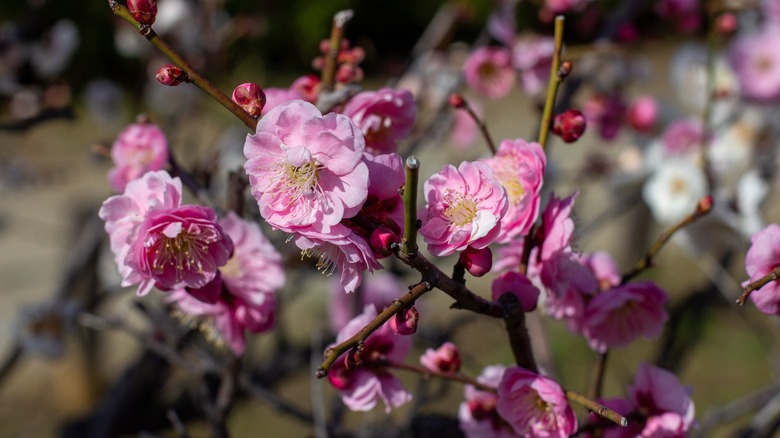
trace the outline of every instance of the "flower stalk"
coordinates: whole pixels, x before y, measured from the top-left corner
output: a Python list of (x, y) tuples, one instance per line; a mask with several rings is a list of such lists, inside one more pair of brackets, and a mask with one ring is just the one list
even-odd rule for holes
[(538, 138), (538, 143), (545, 149), (551, 126), (556, 97), (560, 84), (568, 73), (561, 72), (561, 59), (563, 46), (564, 16), (558, 16), (555, 18), (554, 37), (554, 48), (547, 93)]

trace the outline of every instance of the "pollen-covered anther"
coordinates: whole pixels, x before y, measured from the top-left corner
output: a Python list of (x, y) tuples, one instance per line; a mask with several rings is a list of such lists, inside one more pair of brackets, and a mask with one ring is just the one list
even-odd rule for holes
[(470, 224), (476, 218), (477, 210), (477, 205), (473, 200), (465, 197), (461, 194), (456, 192), (450, 191), (446, 197), (447, 202), (449, 205), (444, 212), (444, 215), (454, 224), (458, 226), (464, 226)]

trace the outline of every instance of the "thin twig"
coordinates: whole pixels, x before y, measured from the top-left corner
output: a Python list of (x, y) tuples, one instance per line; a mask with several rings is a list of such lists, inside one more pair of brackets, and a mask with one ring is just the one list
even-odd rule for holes
[(337, 60), (341, 47), (341, 43), (343, 39), (346, 25), (348, 21), (353, 17), (353, 10), (344, 10), (336, 13), (333, 18), (328, 52), (325, 58), (325, 64), (322, 71), (321, 80), (321, 90), (324, 92), (329, 92), (333, 90), (335, 82), (335, 76), (337, 65)]
[(610, 420), (621, 426), (626, 427), (628, 424), (628, 420), (623, 416), (609, 408), (594, 401), (574, 391), (566, 391), (567, 399), (572, 402), (577, 403), (600, 416)]
[(557, 16), (555, 19), (554, 42), (554, 49), (546, 98), (540, 127), (538, 141), (542, 148), (545, 148), (550, 130), (557, 92), (562, 79), (560, 72), (561, 57), (563, 46), (564, 16)]
[(761, 288), (767, 284), (772, 281), (777, 281), (780, 277), (780, 265), (766, 275), (754, 281), (749, 283), (744, 287), (743, 292), (736, 302), (741, 306), (744, 305), (751, 293)]
[(492, 138), (488, 130), (485, 120), (478, 115), (471, 106), (466, 99), (463, 99), (463, 104), (461, 108), (467, 113), (479, 128), (482, 135), (492, 155), (496, 155), (496, 148), (495, 143)]
[(601, 397), (608, 356), (608, 351), (598, 354), (595, 362), (593, 371), (592, 373), (590, 389), (588, 393), (591, 399), (597, 399)]
[(496, 388), (482, 383), (471, 377), (460, 373), (450, 373), (431, 370), (422, 366), (403, 363), (396, 363), (387, 361), (381, 364), (387, 367), (415, 373), (425, 377), (435, 377), (450, 381), (456, 382), (473, 386), (477, 389), (488, 392), (496, 393)]

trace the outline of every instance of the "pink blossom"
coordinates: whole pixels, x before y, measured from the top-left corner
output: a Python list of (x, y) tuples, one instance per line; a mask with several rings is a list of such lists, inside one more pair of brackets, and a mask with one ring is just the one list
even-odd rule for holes
[[(200, 289), (208, 285), (218, 275), (218, 268), (226, 263), (233, 251), (233, 243), (217, 222), (216, 213), (208, 207), (189, 205), (176, 208), (151, 210), (140, 225), (127, 257), (127, 265), (138, 273), (141, 279), (137, 294), (144, 295), (154, 286), (163, 290), (185, 288)], [(207, 300), (213, 302), (215, 298)]]
[(594, 275), (599, 283), (599, 289), (603, 291), (620, 284), (621, 280), (621, 276), (617, 264), (608, 252), (601, 251), (591, 253), (583, 254), (579, 256), (580, 263), (589, 269)]
[(281, 104), (269, 112), (258, 122), (255, 135), (248, 135), (244, 148), (244, 153), (248, 160), (245, 165), (254, 197), (258, 202), (262, 217), (273, 226), (289, 233), (307, 229), (326, 233), (343, 219), (355, 216), (366, 199), (368, 183), (368, 169), (363, 160), (364, 142), (362, 134), (348, 117), (332, 113), (323, 117), (313, 105), (307, 102), (296, 100)]
[[(346, 355), (354, 353), (349, 352), (337, 359), (328, 374), (329, 381), (339, 391), (345, 406), (354, 411), (367, 411), (373, 409), (380, 398), (384, 401), (386, 412), (390, 412), (391, 408), (400, 406), (411, 400), (412, 394), (404, 389), (399, 379), (389, 372), (382, 364), (387, 361), (400, 363), (405, 359), (411, 348), (411, 337), (394, 335), (387, 324), (384, 324), (366, 339), (360, 354), (362, 365), (355, 367), (346, 364)], [(343, 342), (355, 334), (377, 316), (377, 310), (370, 305), (365, 307), (362, 313), (345, 325), (338, 333), (336, 343)]]
[(436, 350), (429, 348), (425, 352), (420, 358), (420, 363), (426, 368), (434, 372), (455, 373), (459, 371), (461, 364), (461, 359), (456, 346), (451, 342), (445, 342)]
[(663, 149), (665, 153), (671, 156), (675, 156), (686, 155), (701, 149), (704, 136), (704, 132), (703, 125), (700, 119), (696, 118), (680, 120), (671, 123), (665, 130), (662, 137), (663, 141)]
[[(751, 244), (746, 256), (746, 270), (750, 279), (744, 283), (743, 287), (748, 283), (759, 279), (767, 275), (780, 265), (780, 224), (771, 224), (751, 237)], [(769, 282), (759, 289), (751, 293), (750, 298), (760, 311), (772, 315), (780, 315), (780, 280)]]
[[(581, 331), (587, 298), (597, 290), (598, 286), (597, 280), (591, 271), (579, 262), (575, 253), (561, 250), (557, 252), (550, 258), (542, 261), (538, 269), (540, 280), (546, 291), (544, 303), (546, 313), (555, 319), (566, 321), (570, 331), (577, 333)], [(529, 269), (529, 275), (536, 271)]]
[(492, 300), (498, 302), (501, 296), (506, 293), (510, 293), (516, 296), (524, 311), (527, 312), (533, 311), (536, 307), (540, 293), (537, 287), (533, 285), (525, 275), (513, 271), (509, 271), (500, 275), (491, 283)]
[(566, 198), (557, 198), (552, 192), (549, 201), (542, 215), (542, 233), (543, 239), (539, 259), (543, 261), (551, 258), (556, 252), (560, 251), (571, 252), (570, 246), (573, 236), (575, 225), (571, 217), (573, 212), (574, 203), (578, 195), (578, 191)]
[(282, 263), (282, 256), (263, 234), (258, 224), (244, 220), (234, 213), (230, 211), (225, 217), (220, 219), (219, 223), (223, 230), (231, 239), (234, 245), (233, 255), (226, 264), (220, 267), (221, 277), (225, 285), (233, 295), (241, 298), (248, 303), (259, 305), (263, 304), (269, 294), (283, 287), (286, 281)]
[(301, 97), (296, 97), (296, 98), (301, 98), (315, 105), (316, 103), (321, 83), (320, 77), (315, 75), (309, 74), (300, 77), (291, 83), (290, 89), (298, 92)]
[(257, 334), (274, 328), (275, 320), (276, 300), (273, 294), (267, 293), (262, 293), (263, 299), (260, 303), (249, 303), (239, 296), (223, 292), (215, 303), (210, 304), (197, 299), (185, 290), (178, 289), (171, 292), (167, 300), (173, 303), (183, 312), (189, 315), (211, 317), (217, 332), (221, 338), (238, 357), (245, 352), (245, 331)]
[(508, 207), (506, 192), (495, 177), (489, 166), (481, 162), (462, 162), (457, 169), (451, 165), (445, 165), (440, 172), (432, 176), (424, 185), (426, 205), (422, 213), (424, 219), (420, 232), (426, 242), (431, 253), (437, 256), (445, 256), (465, 249), (469, 246), (479, 249), (484, 248), (494, 241), (500, 232), (500, 221)]
[[(688, 431), (694, 423), (695, 408), (691, 396), (691, 390), (681, 384), (676, 376), (668, 371), (643, 363), (638, 370), (634, 384), (628, 387), (629, 398), (638, 410), (649, 417), (642, 436), (684, 436), (684, 434), (675, 434), (667, 433), (673, 430), (684, 432)], [(666, 434), (657, 434), (648, 432), (658, 432), (665, 429)], [(675, 414), (671, 416), (665, 414)]]
[(139, 178), (147, 172), (163, 169), (166, 165), (168, 160), (168, 144), (164, 134), (156, 124), (147, 123), (135, 123), (128, 126), (119, 134), (112, 147), (111, 154), (115, 167), (110, 170), (108, 176), (110, 184), (115, 192), (123, 192), (129, 182)]
[(496, 240), (500, 243), (505, 243), (518, 236), (526, 234), (537, 218), (540, 205), (540, 194), (543, 182), (546, 165), (546, 158), (544, 152), (539, 144), (535, 142), (527, 142), (521, 139), (502, 141), (495, 156), (484, 161), (493, 169), (495, 177), (499, 179), (507, 194), (509, 206), (501, 221), (501, 231)]
[(780, 98), (780, 55), (776, 49), (780, 43), (780, 25), (768, 25), (758, 31), (741, 36), (734, 41), (729, 53), (729, 60), (737, 75), (742, 93), (747, 98), (765, 101)]
[(497, 99), (506, 96), (511, 91), (515, 84), (515, 73), (512, 68), (510, 51), (503, 47), (493, 47), (483, 46), (474, 50), (465, 61), (463, 68), (466, 81), (472, 89), (490, 99)]
[(354, 123), (360, 128), (365, 138), (366, 151), (377, 154), (397, 152), (398, 142), (408, 137), (415, 121), (417, 110), (412, 94), (407, 90), (395, 90), (388, 88), (383, 88), (377, 91), (366, 91), (359, 93), (349, 100), (345, 106), (343, 114), (351, 118)]
[(641, 336), (652, 338), (659, 336), (668, 317), (664, 305), (667, 300), (667, 294), (652, 282), (636, 282), (619, 286), (598, 294), (588, 303), (584, 314), (583, 333), (588, 340), (591, 348), (602, 353), (609, 348), (626, 346)]
[(656, 100), (650, 96), (641, 96), (632, 102), (628, 110), (627, 117), (629, 124), (636, 130), (640, 132), (651, 132), (657, 123), (659, 115), (659, 106)]
[(419, 317), (419, 313), (414, 306), (410, 306), (401, 310), (388, 321), (388, 323), (391, 329), (395, 334), (403, 336), (408, 336), (416, 333)]
[(587, 4), (591, 0), (545, 0), (545, 8), (549, 9), (553, 14), (559, 14), (582, 10)]
[(549, 77), (549, 73), (554, 49), (554, 42), (553, 38), (539, 35), (530, 35), (517, 38), (512, 45), (512, 65), (519, 73), (522, 86), (526, 93), (533, 95), (540, 93), (544, 88)]
[(142, 178), (129, 182), (122, 195), (113, 196), (104, 201), (99, 212), (99, 217), (105, 221), (105, 230), (109, 236), (111, 249), (114, 254), (116, 263), (122, 279), (122, 287), (140, 283), (142, 279), (142, 275), (126, 264), (131, 245), (136, 241), (139, 226), (144, 220), (148, 212), (158, 209), (169, 209), (181, 207), (182, 186), (179, 178), (173, 178), (165, 171), (147, 172)]
[(508, 367), (504, 373), (498, 388), (498, 400), (497, 409), (502, 418), (506, 420), (518, 434), (525, 436), (546, 437), (570, 437), (577, 428), (577, 420), (569, 404), (565, 393), (558, 383), (549, 378), (519, 367)]
[(266, 98), (266, 102), (262, 109), (262, 116), (264, 116), (274, 108), (285, 102), (296, 100), (307, 100), (301, 92), (293, 88), (288, 89), (284, 88), (266, 88), (264, 90)]
[[(504, 421), (497, 411), (498, 397), (495, 393), (480, 390), (471, 385), (466, 385), (464, 392), (466, 401), (460, 404), (458, 414), (461, 429), (468, 438), (509, 438), (517, 436), (509, 425)], [(506, 367), (498, 365), (487, 366), (476, 380), (488, 386), (496, 388), (501, 381)]]
[(371, 271), (382, 268), (374, 256), (367, 242), (360, 236), (344, 225), (336, 224), (327, 234), (308, 231), (302, 231), (294, 236), (294, 242), (302, 251), (303, 255), (317, 260), (317, 268), (325, 275), (330, 275), (338, 269), (340, 273), (340, 282), (345, 291), (349, 293), (354, 292), (361, 283), (363, 272), (367, 270)]

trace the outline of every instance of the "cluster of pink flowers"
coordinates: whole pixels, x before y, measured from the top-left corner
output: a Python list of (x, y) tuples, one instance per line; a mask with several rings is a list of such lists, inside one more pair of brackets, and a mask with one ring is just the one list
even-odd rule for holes
[[(403, 214), (399, 192), (404, 180), (402, 160), (394, 151), (399, 141), (409, 134), (416, 110), (408, 92), (385, 89), (378, 92), (358, 94), (344, 109), (348, 115), (333, 113), (323, 115), (310, 103), (300, 100), (290, 100), (273, 107), (258, 123), (255, 134), (248, 136), (243, 150), (247, 160), (245, 168), (262, 216), (273, 228), (292, 234), (292, 239), (305, 255), (316, 259), (318, 268), (327, 274), (340, 270), (342, 287), (350, 293), (361, 284), (363, 272), (382, 268), (376, 259), (389, 255), (389, 245), (398, 241), (402, 232)], [(367, 151), (366, 137), (372, 141), (370, 151), (390, 151), (389, 155), (376, 155)]]
[(139, 178), (147, 172), (162, 169), (167, 165), (169, 152), (168, 143), (164, 134), (156, 124), (145, 121), (128, 125), (119, 135), (112, 146), (111, 154), (115, 167), (110, 170), (108, 176), (110, 184), (115, 192), (120, 193), (124, 191), (128, 183)]

